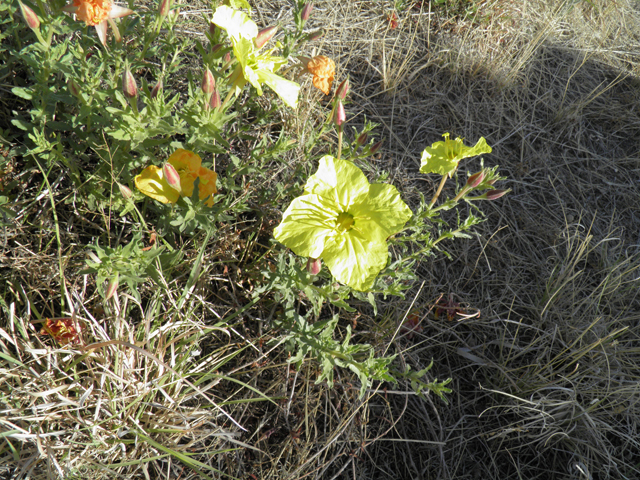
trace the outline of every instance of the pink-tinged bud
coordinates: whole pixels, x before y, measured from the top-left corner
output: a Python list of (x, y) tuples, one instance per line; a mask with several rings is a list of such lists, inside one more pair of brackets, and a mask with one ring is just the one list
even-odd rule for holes
[(109, 281), (105, 294), (105, 296), (107, 300), (111, 298), (116, 292), (119, 285), (119, 279), (117, 274), (116, 276)]
[(123, 73), (122, 81), (123, 85), (123, 92), (125, 96), (130, 99), (137, 97), (137, 86), (135, 80), (133, 76), (127, 67)]
[(213, 39), (217, 31), (216, 29), (219, 28), (212, 22), (210, 22), (209, 27), (209, 33), (212, 39)]
[(211, 71), (207, 67), (203, 76), (201, 87), (203, 92), (208, 95), (214, 91), (215, 87), (215, 79)]
[(173, 3), (173, 0), (162, 0), (159, 7), (159, 15), (163, 18), (167, 16), (170, 10)]
[(361, 146), (365, 144), (368, 138), (368, 133), (364, 132), (357, 137), (356, 141), (358, 146)]
[(310, 33), (307, 38), (309, 40), (307, 41), (312, 41), (316, 40), (320, 38), (324, 35), (325, 31), (321, 29)]
[(486, 200), (490, 200), (490, 201), (498, 199), (505, 195), (510, 190), (501, 190), (497, 189), (495, 190), (491, 190), (487, 192), (483, 195), (486, 199)]
[(224, 54), (224, 59), (225, 63), (229, 63), (231, 60), (231, 56), (230, 52), (226, 52), (225, 56)]
[(71, 93), (75, 96), (79, 96), (80, 95), (80, 91), (79, 87), (76, 82), (72, 79), (67, 80), (67, 87)]
[(209, 101), (209, 105), (212, 109), (219, 108), (221, 105), (221, 98), (219, 92), (215, 89), (214, 90)]
[(484, 171), (480, 171), (472, 175), (467, 179), (466, 186), (469, 188), (476, 188), (483, 180), (485, 176)]
[(496, 183), (497, 179), (495, 178), (486, 182), (488, 184), (486, 185), (490, 185), (492, 186)]
[(224, 46), (221, 44), (214, 44), (211, 49), (211, 53), (214, 54), (220, 50)]
[(321, 259), (318, 259), (308, 258), (307, 265), (306, 267), (308, 272), (312, 275), (317, 275), (321, 270), (322, 266)]
[(19, 2), (20, 7), (22, 15), (28, 27), (34, 30), (40, 28), (40, 21), (38, 17), (34, 11), (29, 7), (25, 5), (21, 2)]
[(263, 47), (268, 41), (272, 39), (276, 32), (278, 28), (277, 26), (272, 26), (266, 28), (259, 31), (254, 41), (255, 46), (259, 49)]
[(153, 88), (150, 94), (151, 99), (152, 99), (156, 98), (158, 94), (163, 87), (163, 83), (162, 79), (159, 79), (157, 83)]
[(170, 186), (179, 192), (182, 192), (181, 186), (181, 182), (180, 177), (177, 171), (174, 166), (167, 162), (163, 166), (163, 174), (165, 179)]
[(301, 17), (302, 21), (306, 22), (309, 19), (313, 9), (313, 3), (306, 3), (303, 7), (303, 8), (301, 12)]
[(370, 150), (370, 154), (372, 155), (376, 153), (381, 147), (383, 143), (383, 141), (381, 140), (373, 145)]
[(349, 83), (348, 79), (343, 80), (340, 84), (336, 90), (335, 97), (339, 99), (344, 100), (349, 90)]
[(340, 127), (346, 120), (346, 115), (345, 111), (344, 106), (341, 100), (338, 100), (336, 107), (334, 121), (336, 125)]
[(118, 183), (118, 185), (121, 195), (127, 200), (129, 200), (133, 198), (133, 194), (131, 190), (128, 186)]

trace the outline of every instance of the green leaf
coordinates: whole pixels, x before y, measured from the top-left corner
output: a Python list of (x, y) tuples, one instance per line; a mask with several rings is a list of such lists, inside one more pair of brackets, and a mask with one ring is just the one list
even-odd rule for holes
[(12, 88), (12, 93), (17, 96), (27, 100), (31, 100), (33, 98), (32, 94), (28, 89), (20, 87), (16, 87)]
[(435, 173), (451, 177), (457, 168), (459, 163), (462, 159), (479, 155), (485, 153), (491, 153), (492, 150), (483, 137), (479, 139), (475, 146), (471, 147), (465, 146), (460, 136), (454, 140), (449, 139), (449, 133), (444, 133), (445, 141), (434, 142), (431, 147), (426, 147), (422, 154), (420, 172), (425, 174), (430, 173)]

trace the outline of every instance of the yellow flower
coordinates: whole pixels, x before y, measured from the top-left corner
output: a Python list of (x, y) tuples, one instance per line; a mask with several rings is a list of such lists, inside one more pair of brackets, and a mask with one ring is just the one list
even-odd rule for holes
[(314, 75), (312, 81), (314, 86), (322, 91), (325, 95), (329, 95), (330, 93), (335, 74), (335, 64), (333, 60), (323, 55), (319, 55), (309, 60), (306, 66), (306, 71)]
[[(198, 187), (200, 200), (206, 200), (205, 204), (210, 207), (214, 204), (213, 194), (217, 193), (216, 182), (218, 174), (207, 168), (201, 166), (202, 159), (195, 153), (182, 149), (178, 149), (168, 158), (168, 163), (172, 165), (180, 176), (180, 185), (183, 195), (189, 197), (193, 194), (195, 180), (199, 179)], [(182, 194), (168, 184), (161, 167), (152, 165), (147, 167), (134, 179), (136, 186), (142, 193), (163, 203), (176, 203)]]
[(102, 44), (106, 45), (108, 22), (112, 25), (116, 38), (119, 42), (120, 35), (116, 25), (113, 21), (114, 18), (119, 18), (134, 13), (130, 9), (114, 5), (111, 0), (75, 0), (70, 4), (66, 5), (63, 10), (70, 13), (74, 13), (78, 19), (83, 21), (89, 26), (94, 26)]

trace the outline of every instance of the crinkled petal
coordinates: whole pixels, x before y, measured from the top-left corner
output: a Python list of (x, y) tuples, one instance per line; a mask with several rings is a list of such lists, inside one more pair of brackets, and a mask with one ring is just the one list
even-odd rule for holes
[(420, 173), (434, 173), (452, 176), (461, 160), (465, 158), (476, 156), (485, 153), (491, 153), (492, 150), (483, 137), (479, 139), (475, 146), (471, 147), (465, 146), (460, 136), (454, 140), (449, 140), (449, 133), (444, 134), (445, 141), (434, 142), (431, 147), (426, 147), (422, 153)]
[(282, 221), (274, 231), (274, 238), (289, 248), (298, 255), (308, 257), (319, 258), (323, 252), (326, 239), (337, 234), (335, 224), (339, 212), (330, 206), (325, 205), (317, 195), (309, 194), (294, 199), (283, 215)]
[(354, 228), (345, 233), (327, 238), (322, 258), (334, 277), (340, 282), (360, 291), (365, 291), (371, 288), (379, 272), (386, 266), (388, 259), (388, 248), (385, 242), (380, 243), (371, 241), (360, 234)]
[(199, 190), (199, 197), (201, 201), (206, 199), (205, 203), (207, 206), (212, 207), (214, 203), (214, 199), (213, 194), (217, 193), (216, 181), (217, 179), (217, 174), (208, 168), (200, 167), (198, 174), (199, 182), (198, 186)]
[(213, 15), (211, 21), (220, 28), (225, 29), (233, 41), (237, 41), (241, 38), (249, 39), (251, 40), (257, 36), (258, 32), (258, 27), (250, 18), (246, 13), (236, 10), (224, 5), (218, 7)]
[(352, 205), (361, 202), (360, 197), (368, 195), (370, 184), (361, 170), (350, 161), (336, 159), (330, 155), (326, 155), (319, 160), (319, 164), (317, 172), (309, 178), (305, 186), (305, 192), (317, 194), (325, 201), (333, 202), (337, 210), (348, 212)]
[(368, 195), (361, 197), (361, 201), (353, 206), (349, 211), (354, 217), (354, 228), (361, 232), (366, 238), (376, 242), (386, 242), (388, 237), (401, 231), (407, 221), (411, 219), (413, 213), (403, 200), (395, 186), (387, 184), (370, 184)]
[(282, 100), (286, 105), (292, 108), (297, 108), (297, 104), (300, 85), (267, 70), (258, 70), (257, 73), (259, 80), (269, 86)]
[(312, 80), (313, 85), (320, 90), (326, 95), (329, 95), (331, 91), (331, 88), (334, 77), (328, 77), (330, 78), (324, 77), (314, 76)]
[(134, 179), (135, 185), (142, 193), (163, 203), (176, 203), (180, 196), (179, 192), (171, 187), (164, 178), (162, 168), (152, 165), (147, 167), (138, 175)]

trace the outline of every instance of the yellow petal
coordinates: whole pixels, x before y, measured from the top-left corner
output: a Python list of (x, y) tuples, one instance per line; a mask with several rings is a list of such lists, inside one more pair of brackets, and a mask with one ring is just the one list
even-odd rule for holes
[(208, 199), (205, 203), (207, 206), (212, 207), (214, 202), (213, 194), (217, 193), (217, 189), (216, 185), (217, 175), (216, 173), (209, 169), (204, 167), (200, 167), (199, 172), (199, 196), (200, 200)]
[[(135, 185), (142, 193), (163, 203), (170, 203), (175, 204), (181, 195), (167, 183), (163, 176), (162, 168), (152, 165), (147, 167), (138, 175), (134, 179)], [(190, 187), (193, 191), (193, 182)]]

